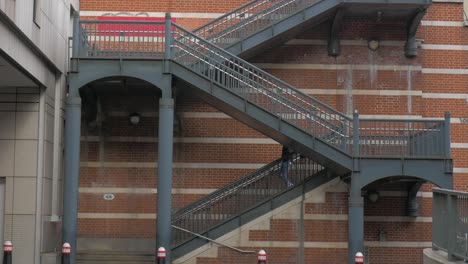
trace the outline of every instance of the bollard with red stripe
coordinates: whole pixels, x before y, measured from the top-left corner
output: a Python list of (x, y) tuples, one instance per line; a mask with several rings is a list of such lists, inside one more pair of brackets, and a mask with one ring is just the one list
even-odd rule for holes
[(164, 247), (159, 247), (157, 253), (157, 264), (165, 264), (166, 256), (166, 251)]
[(64, 243), (62, 247), (62, 264), (70, 264), (71, 262), (71, 245), (68, 243)]
[(258, 253), (258, 264), (266, 264), (267, 262), (267, 255), (265, 251), (264, 250), (260, 250)]
[(13, 246), (11, 241), (5, 241), (4, 243), (3, 252), (4, 250), (3, 263), (6, 264), (12, 264), (12, 256)]
[(364, 264), (364, 257), (362, 253), (361, 252), (357, 252), (355, 256), (355, 264)]

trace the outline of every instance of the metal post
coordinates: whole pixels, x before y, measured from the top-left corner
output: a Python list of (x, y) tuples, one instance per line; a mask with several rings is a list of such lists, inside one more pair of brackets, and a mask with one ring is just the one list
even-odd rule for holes
[(447, 229), (448, 227), (448, 243), (447, 247), (448, 259), (450, 261), (454, 261), (455, 259), (454, 253), (456, 244), (457, 234), (456, 230), (457, 222), (457, 217), (455, 209), (456, 207), (456, 203), (454, 195), (448, 194), (447, 197), (448, 222)]
[(451, 131), (450, 124), (450, 112), (445, 112), (444, 127), (444, 132), (445, 152), (445, 156), (446, 158), (450, 158), (451, 154), (451, 142), (450, 135)]
[(265, 251), (266, 250), (260, 250), (258, 253), (258, 264), (266, 264), (267, 262), (267, 255)]
[[(66, 101), (66, 112), (65, 141), (65, 170), (63, 198), (63, 241), (70, 243), (72, 248), (76, 248), (76, 232), (77, 224), (78, 202), (78, 186), (80, 159), (80, 138), (81, 116), (81, 99), (79, 96), (77, 91), (70, 90), (70, 93)], [(70, 264), (75, 264), (75, 251), (72, 251), (70, 259)]]
[(69, 243), (64, 243), (62, 247), (62, 264), (70, 264), (70, 261), (71, 247)]
[(171, 15), (170, 13), (166, 13), (165, 18), (165, 54), (164, 58), (165, 62), (164, 65), (164, 69), (165, 73), (170, 73), (170, 69), (171, 51), (171, 45), (172, 39), (171, 41), (172, 35), (171, 28), (172, 26)]
[(76, 12), (73, 13), (73, 44), (72, 55), (74, 58), (78, 58), (80, 53), (80, 21), (79, 12), (74, 11)]
[(3, 264), (12, 264), (12, 252), (13, 248), (12, 243), (11, 241), (6, 241), (5, 240), (4, 245), (3, 252), (4, 250), (3, 260)]
[(353, 173), (351, 180), (349, 195), (349, 214), (348, 229), (348, 264), (354, 264), (354, 257), (357, 252), (363, 252), (364, 230), (364, 201), (361, 195), (361, 189), (356, 182), (356, 178), (359, 177), (359, 173)]
[(360, 152), (359, 145), (359, 114), (357, 110), (355, 110), (353, 114), (353, 155), (354, 157), (358, 157)]
[(349, 135), (349, 131), (347, 131), (346, 122), (347, 121), (343, 118), (340, 118), (340, 127), (342, 136), (341, 137), (341, 148), (344, 152), (348, 153), (348, 142), (347, 135)]
[(158, 150), (158, 169), (157, 206), (157, 246), (167, 248), (167, 253), (166, 262), (171, 263), (171, 220), (171, 213), (172, 199), (171, 195), (172, 185), (172, 173), (173, 139), (174, 102), (174, 100), (170, 98), (161, 98), (159, 102), (159, 127)]
[(80, 20), (79, 13), (74, 11), (73, 16), (73, 30), (72, 51), (72, 55), (70, 69), (71, 67), (70, 72), (77, 72), (78, 70), (78, 60), (80, 52), (80, 40), (81, 36), (80, 31)]
[(166, 257), (166, 251), (164, 247), (160, 247), (157, 252), (157, 264), (165, 264), (166, 262), (165, 263)]

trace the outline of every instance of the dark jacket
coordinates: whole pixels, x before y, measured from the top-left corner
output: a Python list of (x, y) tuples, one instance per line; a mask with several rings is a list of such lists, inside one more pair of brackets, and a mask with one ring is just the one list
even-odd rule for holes
[(291, 157), (291, 154), (288, 148), (284, 146), (283, 146), (281, 158), (282, 161), (285, 162), (289, 161)]

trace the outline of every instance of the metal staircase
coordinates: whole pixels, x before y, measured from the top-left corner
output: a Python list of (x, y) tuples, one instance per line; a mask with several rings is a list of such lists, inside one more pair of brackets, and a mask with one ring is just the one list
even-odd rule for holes
[[(410, 0), (406, 1), (394, 0), (376, 0), (370, 1), (360, 0), (254, 0), (194, 30), (194, 34), (240, 57), (249, 57), (266, 48), (281, 44), (313, 26), (328, 20), (333, 20), (329, 41), (329, 45), (332, 49), (329, 54), (335, 56), (339, 55), (339, 32), (345, 16), (367, 17), (372, 20), (399, 21), (407, 21), (408, 27), (408, 39), (407, 48), (414, 48), (415, 42), (415, 32), (420, 21), (431, 1)], [(407, 56), (415, 56), (414, 50), (407, 50)]]
[[(367, 11), (385, 7), (395, 11), (391, 4), (409, 7), (398, 15), (406, 15), (413, 12), (413, 8), (426, 5), (426, 1), (411, 0), (407, 1), (388, 0), (379, 1), (299, 0), (255, 0), (191, 32), (172, 22), (169, 17), (165, 22), (136, 22), (80, 21), (80, 39), (74, 41), (74, 62), (81, 65), (78, 74), (94, 76), (96, 67), (129, 76), (133, 74), (135, 66), (155, 67), (161, 77), (170, 76), (172, 82), (181, 89), (189, 90), (207, 102), (229, 115), (301, 154), (294, 157), (289, 174), (295, 185), (288, 189), (278, 177), (280, 164), (278, 160), (182, 209), (172, 216), (172, 223), (175, 228), (174, 242), (175, 256), (181, 256), (204, 244), (206, 240), (196, 238), (193, 233), (215, 238), (296, 197), (305, 189), (310, 190), (329, 180), (334, 176), (347, 176), (378, 159), (378, 165), (390, 160), (389, 166), (402, 165), (401, 172), (403, 176), (411, 166), (408, 161), (426, 161), (442, 166), (450, 157), (450, 133), (448, 120), (427, 120), (363, 119), (356, 112), (352, 117), (341, 113), (235, 55), (243, 55), (261, 46), (276, 40), (287, 41), (286, 34), (293, 34), (336, 13), (337, 8), (344, 8), (355, 14), (362, 12), (349, 7), (352, 3), (359, 7), (363, 4), (370, 5)], [(364, 179), (357, 188), (362, 188), (365, 184)], [(365, 180), (379, 180), (371, 176)]]
[[(302, 194), (299, 190), (302, 185), (310, 182), (308, 189), (312, 189), (333, 178), (325, 168), (312, 160), (296, 154), (290, 161), (288, 178), (294, 185), (289, 187), (278, 175), (281, 168), (281, 160), (277, 160), (227, 186), (216, 191), (194, 203), (176, 212), (172, 217), (172, 224), (174, 228), (173, 243), (174, 257), (179, 257), (208, 242), (206, 239), (200, 239), (199, 235), (215, 239), (222, 235), (263, 214), (278, 207)], [(311, 183), (312, 177), (316, 182)]]
[[(262, 133), (269, 134), (280, 142), (290, 132), (285, 128), (290, 126), (292, 133), (300, 133), (315, 144), (322, 143), (333, 148), (334, 154), (340, 153), (348, 157), (355, 155), (366, 156), (400, 157), (404, 156), (421, 157), (440, 157), (444, 155), (443, 132), (444, 121), (440, 120), (424, 120), (366, 119), (352, 118), (339, 112), (334, 109), (236, 56), (210, 43), (177, 25), (173, 25), (172, 66), (171, 71), (180, 79), (185, 81), (189, 85), (195, 87), (205, 95), (216, 98), (208, 101), (229, 112), (231, 107), (243, 115), (248, 115), (257, 122), (261, 122), (265, 125), (269, 125), (267, 121), (269, 114), (277, 121), (267, 129), (258, 128)], [(433, 145), (429, 148), (421, 147), (428, 141), (420, 139), (430, 137)], [(218, 100), (229, 107), (213, 102)], [(295, 144), (308, 144), (297, 140)], [(308, 147), (314, 151), (319, 151), (312, 146)], [(287, 141), (296, 141), (291, 136)], [(345, 168), (346, 161), (340, 162)], [(248, 108), (258, 108), (250, 112)], [(237, 105), (236, 98), (242, 101)]]
[[(350, 153), (352, 142), (352, 119), (340, 113), (326, 105), (249, 63), (208, 42), (177, 25), (173, 25), (172, 65), (171, 70), (179, 81), (183, 81), (185, 87), (190, 87), (202, 97), (217, 107), (253, 127), (259, 131), (282, 143), (292, 146), (294, 150), (314, 157), (323, 164), (331, 162), (335, 165), (337, 170), (350, 169), (351, 164)], [(323, 139), (331, 137), (336, 139), (325, 144)], [(314, 148), (324, 148), (326, 153), (321, 153)], [(302, 139), (296, 138), (292, 134), (298, 135)], [(341, 158), (337, 163), (337, 158)]]
[(228, 47), (248, 36), (293, 14), (321, 1), (319, 0), (303, 0), (299, 1), (293, 0), (255, 0), (244, 5), (194, 30), (193, 33), (218, 46), (224, 48)]

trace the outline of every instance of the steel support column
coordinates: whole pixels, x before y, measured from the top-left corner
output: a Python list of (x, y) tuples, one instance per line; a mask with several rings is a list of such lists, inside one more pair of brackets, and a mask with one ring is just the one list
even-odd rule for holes
[(65, 143), (65, 172), (63, 198), (63, 241), (69, 243), (72, 249), (70, 264), (76, 264), (76, 237), (78, 205), (79, 168), (80, 164), (80, 139), (81, 117), (81, 99), (79, 96), (77, 91), (71, 91), (66, 101), (66, 110)]
[(349, 216), (348, 225), (348, 264), (354, 264), (354, 257), (357, 252), (363, 252), (364, 232), (364, 200), (361, 194), (361, 187), (355, 178), (359, 177), (359, 173), (353, 173), (351, 180), (349, 193), (349, 197), (348, 218)]
[(359, 157), (360, 155), (360, 150), (359, 146), (360, 138), (359, 129), (360, 125), (359, 118), (359, 114), (356, 109), (353, 114), (353, 171), (351, 175), (348, 203), (348, 255), (348, 264), (355, 264), (354, 258), (357, 252), (363, 252), (364, 228), (364, 201), (361, 192), (362, 185), (361, 180), (361, 166)]
[(171, 263), (171, 255), (172, 241), (171, 236), (172, 232), (171, 223), (171, 210), (172, 204), (171, 199), (172, 181), (173, 131), (174, 109), (174, 100), (170, 98), (161, 98), (159, 104), (159, 125), (158, 148), (158, 176), (157, 199), (157, 235), (156, 242), (157, 248), (164, 247), (167, 251), (167, 255), (166, 259), (167, 263)]

